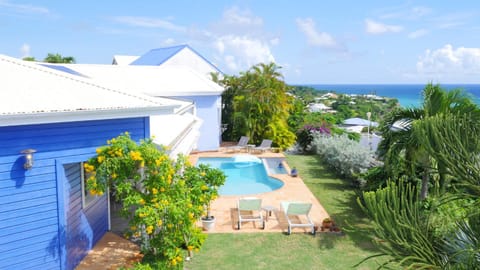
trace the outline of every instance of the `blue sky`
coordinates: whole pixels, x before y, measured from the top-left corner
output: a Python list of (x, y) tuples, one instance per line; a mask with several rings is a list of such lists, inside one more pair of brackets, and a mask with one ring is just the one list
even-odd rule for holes
[(480, 83), (480, 3), (476, 0), (460, 1), (308, 1), (267, 0), (247, 1), (160, 1), (156, 0), (132, 1), (86, 1), (0, 0), (0, 53), (14, 57), (32, 56), (41, 60), (50, 52), (75, 57), (78, 63), (110, 64), (114, 55), (140, 55), (154, 48), (187, 44), (228, 74), (235, 75), (257, 63), (274, 61), (280, 66), (286, 82), (291, 84), (308, 83), (328, 84), (367, 83)]

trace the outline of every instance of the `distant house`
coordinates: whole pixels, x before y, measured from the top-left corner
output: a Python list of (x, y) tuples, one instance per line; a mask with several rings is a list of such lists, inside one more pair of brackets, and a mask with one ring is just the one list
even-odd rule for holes
[(344, 122), (339, 126), (351, 132), (354, 132), (361, 133), (362, 129), (369, 126), (372, 127), (378, 127), (378, 122), (370, 121), (365, 119), (359, 118), (351, 118), (344, 120)]
[(308, 105), (308, 110), (311, 112), (325, 112), (333, 110), (331, 109), (333, 108), (329, 107), (322, 103), (312, 103)]
[[(2, 76), (0, 85), (0, 269), (73, 269), (109, 228), (109, 196), (91, 196), (86, 190), (82, 163), (94, 155), (97, 147), (105, 145), (107, 140), (127, 131), (135, 141), (150, 137), (150, 115), (172, 115), (189, 105), (182, 102), (164, 98), (155, 98), (132, 92), (126, 92), (100, 84), (85, 77), (0, 55), (0, 72)], [(25, 167), (26, 156), (22, 151), (34, 148), (32, 168)]]

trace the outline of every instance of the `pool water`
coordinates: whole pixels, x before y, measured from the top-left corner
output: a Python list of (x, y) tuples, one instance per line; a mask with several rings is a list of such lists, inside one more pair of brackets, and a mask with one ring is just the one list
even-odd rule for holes
[[(219, 189), (219, 195), (246, 195), (262, 193), (272, 191), (281, 188), (284, 182), (268, 176), (264, 164), (267, 159), (262, 160), (250, 155), (239, 155), (234, 157), (222, 158), (202, 157), (198, 159), (197, 164), (207, 164), (214, 168), (218, 168), (222, 170), (227, 177), (225, 184)], [(277, 162), (274, 167), (280, 170)]]

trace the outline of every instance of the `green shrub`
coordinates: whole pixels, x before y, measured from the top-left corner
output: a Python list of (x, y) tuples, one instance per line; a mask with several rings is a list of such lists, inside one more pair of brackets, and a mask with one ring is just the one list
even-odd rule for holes
[(367, 171), (375, 162), (372, 152), (362, 146), (357, 142), (349, 139), (347, 135), (342, 135), (324, 136), (320, 134), (314, 134), (313, 145), (316, 151), (328, 165), (333, 170), (339, 175), (352, 180), (359, 180), (358, 175)]

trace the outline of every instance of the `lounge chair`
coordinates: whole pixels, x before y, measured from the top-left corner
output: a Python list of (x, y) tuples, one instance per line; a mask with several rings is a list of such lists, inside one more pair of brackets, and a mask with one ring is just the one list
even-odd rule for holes
[(241, 137), (238, 142), (237, 145), (226, 147), (227, 152), (230, 151), (239, 151), (246, 148), (247, 145), (249, 140), (249, 137), (245, 136), (241, 136)]
[(238, 200), (237, 204), (238, 210), (238, 229), (241, 230), (241, 223), (245, 221), (253, 221), (253, 222), (257, 221), (262, 223), (262, 229), (265, 229), (265, 221), (263, 217), (262, 210), (262, 201), (260, 198), (252, 197), (246, 197)]
[(264, 139), (259, 146), (255, 147), (254, 150), (255, 151), (264, 152), (268, 150), (271, 150), (272, 140)]
[[(291, 233), (292, 227), (311, 227), (311, 233), (315, 236), (315, 230), (313, 221), (310, 219), (309, 215), (312, 205), (311, 203), (301, 202), (281, 202), (281, 208), (285, 215), (288, 222), (288, 229), (287, 234), (290, 235)], [(293, 216), (297, 216), (297, 220), (302, 223), (295, 223), (291, 220)]]

